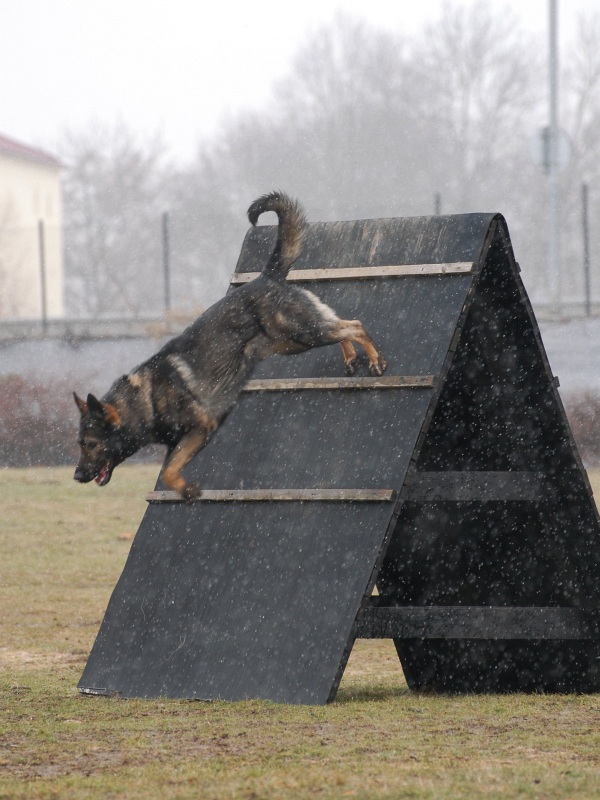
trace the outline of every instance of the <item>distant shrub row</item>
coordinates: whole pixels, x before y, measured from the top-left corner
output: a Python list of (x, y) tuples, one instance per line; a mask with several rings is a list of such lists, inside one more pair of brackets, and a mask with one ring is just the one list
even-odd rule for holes
[[(0, 467), (46, 466), (74, 464), (78, 457), (77, 437), (78, 415), (70, 389), (64, 380), (41, 383), (15, 375), (0, 376)], [(588, 391), (566, 398), (565, 406), (581, 456), (588, 466), (600, 466), (600, 393)], [(162, 461), (163, 448), (149, 448), (138, 456), (138, 460), (151, 461)]]
[(565, 409), (581, 456), (587, 467), (600, 467), (600, 392), (589, 390), (577, 395), (572, 395), (565, 400)]
[[(0, 467), (9, 467), (74, 465), (78, 458), (77, 436), (79, 415), (74, 403), (71, 389), (63, 379), (41, 383), (18, 375), (0, 376)], [(137, 460), (152, 461), (162, 461), (163, 448), (147, 448)]]
[(77, 413), (72, 397), (60, 382), (36, 383), (17, 375), (0, 376), (0, 465), (14, 467), (41, 465), (60, 465), (73, 463), (77, 453)]

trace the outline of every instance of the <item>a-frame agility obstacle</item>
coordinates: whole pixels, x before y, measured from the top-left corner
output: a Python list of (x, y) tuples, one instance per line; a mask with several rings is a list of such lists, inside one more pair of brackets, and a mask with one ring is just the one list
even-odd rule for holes
[[(188, 505), (159, 490), (153, 493), (79, 685), (81, 691), (125, 696), (224, 699), (264, 698), (282, 702), (318, 704), (333, 700), (356, 637), (392, 637), (410, 687), (452, 691), (600, 691), (600, 527), (587, 476), (579, 459), (501, 215), (466, 215), (314, 224), (290, 278), (312, 288), (344, 318), (361, 318), (390, 363), (385, 378), (344, 378), (337, 346), (266, 360), (212, 443), (189, 464), (189, 477), (207, 489), (203, 500)], [(249, 230), (232, 284), (250, 280), (266, 261), (274, 243), (275, 227)]]

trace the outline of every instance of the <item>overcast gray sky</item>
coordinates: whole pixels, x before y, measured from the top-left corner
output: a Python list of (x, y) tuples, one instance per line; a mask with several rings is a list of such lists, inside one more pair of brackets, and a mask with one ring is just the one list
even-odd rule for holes
[[(298, 47), (315, 28), (332, 21), (337, 8), (380, 27), (413, 35), (438, 17), (444, 0), (317, 0), (245, 2), (177, 0), (0, 0), (0, 133), (27, 143), (52, 150), (63, 128), (81, 129), (94, 120), (112, 123), (118, 118), (143, 137), (160, 131), (171, 154), (183, 160), (192, 157), (199, 139), (215, 132), (225, 116), (244, 108), (260, 108), (268, 99), (273, 80), (285, 74)], [(539, 33), (545, 43), (549, 0), (498, 0), (497, 8), (510, 7), (528, 30)], [(580, 12), (600, 9), (600, 0), (559, 0), (561, 39), (563, 47), (574, 31)], [(469, 5), (475, 0), (454, 0), (455, 4)]]

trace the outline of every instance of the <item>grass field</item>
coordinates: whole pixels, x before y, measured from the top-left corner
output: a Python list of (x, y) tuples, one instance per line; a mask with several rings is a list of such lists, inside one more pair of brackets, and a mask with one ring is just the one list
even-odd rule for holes
[(145, 798), (261, 799), (274, 798), (512, 798), (600, 798), (600, 696), (440, 696), (411, 694), (407, 689), (391, 642), (358, 642), (334, 704), (326, 707), (290, 707), (261, 702), (233, 704), (174, 701), (139, 701), (80, 696), (75, 687), (144, 508), (144, 493), (153, 486), (156, 466), (121, 467), (106, 489), (74, 484), (69, 469), (0, 470), (0, 798)]

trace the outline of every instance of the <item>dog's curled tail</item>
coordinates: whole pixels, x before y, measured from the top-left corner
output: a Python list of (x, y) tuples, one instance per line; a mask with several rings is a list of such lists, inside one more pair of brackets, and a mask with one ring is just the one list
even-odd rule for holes
[(302, 244), (308, 225), (305, 215), (300, 205), (284, 193), (275, 191), (264, 195), (253, 202), (247, 212), (250, 223), (255, 225), (260, 215), (268, 211), (273, 211), (277, 214), (279, 223), (276, 245), (270, 258), (263, 270), (263, 274), (273, 279), (284, 280), (291, 266), (300, 254)]

